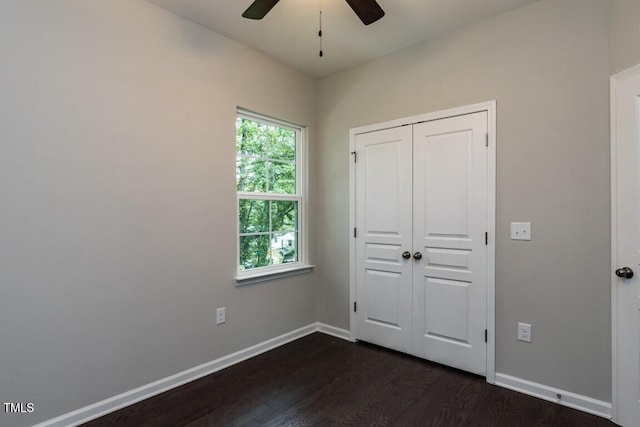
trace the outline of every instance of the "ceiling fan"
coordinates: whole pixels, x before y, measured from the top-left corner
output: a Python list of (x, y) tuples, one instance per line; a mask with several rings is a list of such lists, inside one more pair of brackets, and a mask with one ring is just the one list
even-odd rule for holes
[[(364, 24), (368, 25), (378, 20), (386, 14), (375, 0), (345, 0)], [(261, 19), (277, 4), (279, 0), (255, 0), (245, 11), (242, 16), (249, 19)]]

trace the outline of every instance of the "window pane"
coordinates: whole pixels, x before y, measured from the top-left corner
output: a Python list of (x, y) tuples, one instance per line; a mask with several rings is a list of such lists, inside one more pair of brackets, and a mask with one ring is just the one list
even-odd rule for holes
[(301, 256), (299, 244), (300, 208), (303, 187), (296, 181), (300, 172), (304, 172), (303, 166), (296, 163), (300, 153), (298, 151), (302, 142), (299, 138), (304, 132), (296, 126), (262, 117), (238, 110), (236, 121), (236, 183), (238, 194), (238, 218), (239, 270), (248, 270), (275, 265), (281, 265), (298, 261)]
[(294, 201), (272, 201), (271, 203), (272, 231), (279, 232), (297, 231), (298, 227), (298, 202)]
[(257, 159), (250, 157), (239, 155), (238, 154), (236, 162), (237, 191), (248, 192), (267, 192), (267, 162), (262, 159)]
[(264, 200), (259, 200), (241, 199), (239, 202), (239, 215), (240, 233), (250, 233), (269, 232), (269, 203)]
[(297, 250), (298, 245), (297, 242), (297, 237), (298, 233), (294, 232), (289, 232), (287, 233), (274, 233), (273, 238), (271, 241), (271, 251), (272, 263), (275, 265), (290, 263), (298, 261)]
[(296, 132), (287, 129), (270, 126), (268, 131), (267, 148), (267, 156), (272, 159), (279, 160), (295, 161), (296, 149)]
[(269, 192), (283, 194), (296, 194), (295, 169), (295, 164), (293, 163), (271, 162), (269, 168)]
[(267, 135), (267, 125), (254, 121), (242, 118), (236, 118), (236, 152), (240, 154), (251, 155), (259, 157), (266, 157)]
[(271, 264), (270, 253), (270, 239), (269, 235), (251, 235), (249, 236), (240, 236), (239, 245), (240, 243), (240, 269), (242, 270), (267, 266)]

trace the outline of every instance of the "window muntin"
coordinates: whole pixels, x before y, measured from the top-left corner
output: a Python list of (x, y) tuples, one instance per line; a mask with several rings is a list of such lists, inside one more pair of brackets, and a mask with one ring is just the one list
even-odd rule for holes
[(249, 271), (278, 269), (302, 262), (301, 226), (303, 177), (301, 159), (303, 129), (289, 124), (244, 112), (239, 112), (236, 121), (236, 169), (238, 204), (238, 269), (240, 273)]

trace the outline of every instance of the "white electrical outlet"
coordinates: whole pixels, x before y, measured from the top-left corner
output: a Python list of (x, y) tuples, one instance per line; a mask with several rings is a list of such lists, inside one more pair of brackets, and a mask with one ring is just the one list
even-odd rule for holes
[(216, 311), (216, 322), (218, 325), (226, 322), (226, 318), (225, 307), (221, 307), (223, 308), (218, 308)]
[(527, 223), (511, 222), (511, 240), (531, 240), (531, 223)]
[(531, 325), (529, 324), (522, 323), (518, 323), (518, 340), (526, 342), (531, 342), (532, 337), (531, 332)]

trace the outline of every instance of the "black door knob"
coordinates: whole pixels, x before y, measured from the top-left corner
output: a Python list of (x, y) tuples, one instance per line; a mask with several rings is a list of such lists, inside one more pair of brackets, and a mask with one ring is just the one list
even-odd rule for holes
[(411, 253), (409, 251), (405, 251), (404, 253), (403, 251), (402, 257), (405, 259), (409, 259), (411, 257)]
[(623, 267), (616, 270), (615, 273), (617, 276), (626, 279), (631, 279), (634, 275), (634, 273), (632, 269), (628, 267)]
[(416, 260), (420, 260), (422, 258), (422, 254), (419, 252), (415, 252), (413, 256), (414, 259)]

